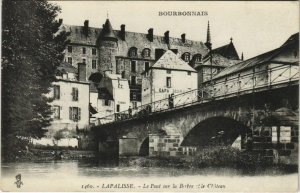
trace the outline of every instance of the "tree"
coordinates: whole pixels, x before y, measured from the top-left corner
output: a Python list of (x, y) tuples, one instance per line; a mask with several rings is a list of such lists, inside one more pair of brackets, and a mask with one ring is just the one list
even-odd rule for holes
[(14, 153), (18, 151), (20, 147), (17, 146), (21, 139), (32, 138), (42, 138), (47, 130), (45, 128), (50, 125), (52, 111), (49, 105), (50, 99), (44, 95), (50, 91), (51, 84), (55, 79), (55, 68), (59, 65), (63, 58), (63, 51), (65, 47), (67, 34), (59, 30), (60, 23), (54, 20), (61, 9), (57, 6), (49, 3), (45, 0), (29, 0), (25, 1), (9, 0), (3, 0), (2, 5), (2, 69), (2, 131), (2, 151), (4, 160), (14, 157)]

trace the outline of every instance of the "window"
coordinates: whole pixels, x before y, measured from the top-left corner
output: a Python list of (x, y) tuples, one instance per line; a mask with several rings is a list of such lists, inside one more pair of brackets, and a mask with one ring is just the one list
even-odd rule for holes
[(272, 128), (272, 141), (273, 143), (278, 142), (277, 128), (278, 127), (274, 126)]
[(132, 94), (132, 99), (135, 100), (136, 100), (137, 96), (136, 98), (136, 93), (134, 91)]
[(149, 62), (145, 62), (145, 71), (148, 71), (149, 69), (149, 65), (150, 67)]
[(134, 109), (137, 108), (137, 102), (134, 102), (133, 100), (132, 105)]
[(129, 56), (132, 57), (136, 57), (137, 55), (137, 48), (133, 47), (131, 48), (130, 48), (129, 52)]
[(54, 97), (53, 95), (54, 99), (60, 99), (60, 86), (58, 85), (54, 85), (53, 89), (54, 87)]
[(82, 61), (82, 63), (86, 64), (86, 59), (83, 58)]
[(92, 51), (92, 55), (96, 55), (97, 51), (96, 53), (96, 48), (93, 48)]
[(71, 64), (72, 64), (72, 57), (68, 57), (68, 63)]
[(115, 107), (117, 107), (116, 111), (119, 112), (120, 112), (120, 105), (119, 104)]
[(74, 101), (78, 101), (78, 88), (72, 88), (72, 100)]
[(171, 74), (171, 70), (167, 70), (167, 74)]
[(92, 60), (92, 69), (96, 69), (96, 60)]
[(290, 143), (291, 141), (291, 127), (287, 126), (280, 126), (280, 142), (283, 143)]
[(77, 107), (69, 107), (69, 119), (75, 121), (79, 121), (81, 118), (81, 109)]
[(166, 77), (166, 85), (169, 89), (171, 86), (171, 77)]
[(125, 78), (125, 71), (122, 71), (122, 75), (121, 73), (122, 78)]
[(104, 106), (110, 106), (110, 101), (108, 100), (104, 100)]
[(187, 72), (187, 76), (188, 74), (190, 77), (191, 73), (192, 72)]
[(197, 62), (201, 62), (202, 58), (202, 55), (201, 54), (197, 54), (195, 57), (195, 61)]
[(136, 77), (135, 76), (131, 76), (131, 85), (136, 85)]
[(68, 49), (68, 53), (72, 53), (72, 46), (68, 46), (67, 49)]
[(86, 48), (84, 46), (82, 49), (82, 54), (86, 54)]
[(60, 119), (60, 106), (53, 106), (52, 109), (54, 119)]
[(186, 62), (189, 62), (190, 60), (190, 53), (185, 53), (182, 55), (182, 59)]
[(143, 57), (150, 57), (150, 49), (146, 48), (143, 50)]
[(136, 61), (131, 61), (131, 70), (132, 72), (136, 72)]

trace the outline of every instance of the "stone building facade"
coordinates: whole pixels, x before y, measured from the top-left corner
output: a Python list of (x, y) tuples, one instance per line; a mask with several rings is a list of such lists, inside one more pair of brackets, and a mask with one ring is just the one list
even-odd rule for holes
[[(83, 26), (61, 25), (61, 30), (65, 31), (70, 33), (68, 46), (65, 51), (65, 61), (77, 68), (78, 63), (86, 63), (86, 76), (89, 81), (92, 75), (100, 72), (103, 77), (105, 71), (108, 70), (114, 74), (118, 74), (129, 81), (131, 106), (135, 107), (141, 105), (141, 93), (142, 77), (141, 73), (153, 65), (167, 50), (171, 50), (182, 58), (185, 62), (189, 63), (192, 68), (203, 65), (210, 69), (209, 65), (204, 65), (205, 59), (210, 52), (212, 47), (209, 28), (208, 29), (207, 39), (206, 43), (186, 39), (186, 34), (182, 34), (180, 38), (176, 38), (170, 37), (170, 32), (166, 31), (163, 36), (154, 35), (154, 29), (150, 28), (146, 33), (139, 33), (126, 31), (125, 25), (121, 25), (119, 30), (114, 30), (108, 18), (104, 25), (100, 28), (89, 27), (89, 20), (85, 21)], [(231, 57), (232, 52), (222, 52), (225, 57), (230, 53), (230, 59), (238, 59), (235, 57)], [(204, 73), (200, 66), (198, 73)], [(209, 74), (212, 71), (204, 71)], [(235, 48), (233, 52), (236, 53)]]

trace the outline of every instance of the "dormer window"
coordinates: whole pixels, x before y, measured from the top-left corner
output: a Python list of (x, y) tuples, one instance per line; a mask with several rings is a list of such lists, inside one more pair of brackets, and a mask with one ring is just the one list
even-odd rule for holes
[(190, 53), (187, 52), (182, 55), (182, 59), (186, 62), (189, 62), (190, 60)]
[(195, 62), (201, 62), (202, 60), (202, 55), (200, 54), (196, 54), (194, 57)]
[(145, 58), (146, 57), (150, 57), (150, 49), (149, 48), (145, 48), (143, 51), (143, 57)]
[(137, 48), (135, 47), (131, 47), (129, 51), (129, 57), (137, 57)]

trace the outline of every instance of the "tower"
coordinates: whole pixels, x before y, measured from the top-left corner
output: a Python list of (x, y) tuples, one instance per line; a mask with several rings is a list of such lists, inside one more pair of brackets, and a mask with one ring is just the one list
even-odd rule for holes
[(208, 22), (207, 33), (207, 37), (205, 45), (206, 45), (209, 50), (213, 49), (212, 48), (211, 40), (210, 29), (209, 20)]
[(107, 19), (99, 36), (98, 39), (97, 43), (99, 47), (99, 62), (98, 71), (100, 71), (103, 75), (105, 71), (111, 71), (112, 73), (116, 73), (116, 60), (115, 58), (117, 54), (117, 44), (118, 40), (114, 33), (113, 29), (109, 20), (110, 19)]

